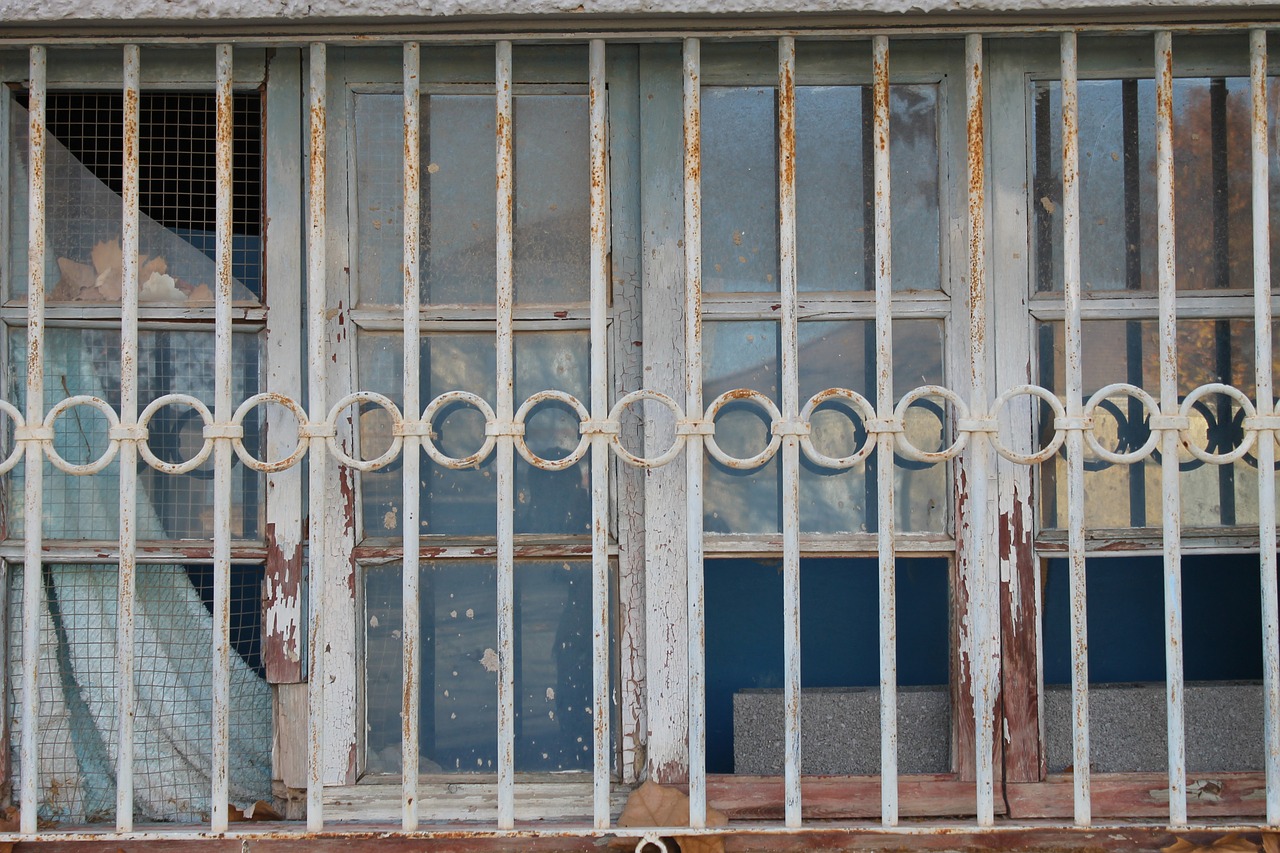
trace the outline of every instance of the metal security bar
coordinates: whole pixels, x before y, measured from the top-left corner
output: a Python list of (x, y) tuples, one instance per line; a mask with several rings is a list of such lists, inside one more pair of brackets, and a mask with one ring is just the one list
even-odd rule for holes
[[(217, 196), (214, 407), (188, 394), (166, 394), (138, 411), (140, 48), (123, 47), (124, 95), (120, 410), (96, 396), (69, 396), (45, 412), (45, 160), (46, 49), (29, 49), (29, 211), (25, 412), (0, 400), (14, 427), (14, 447), (0, 465), (3, 474), (25, 459), (22, 688), (19, 716), (20, 836), (37, 835), (40, 632), (44, 561), (42, 483), (46, 463), (69, 476), (93, 477), (118, 458), (120, 510), (116, 684), (118, 708), (115, 835), (134, 834), (135, 585), (138, 457), (158, 473), (183, 474), (213, 458), (214, 490), (210, 832), (229, 832), (230, 594), (233, 459), (266, 474), (309, 464), (308, 621), (307, 831), (325, 831), (326, 654), (333, 636), (322, 593), (337, 562), (322, 528), (339, 468), (368, 472), (403, 463), (403, 657), (401, 830), (413, 834), (434, 817), (421, 797), (420, 448), (436, 465), (461, 470), (495, 459), (497, 836), (532, 830), (516, 829), (516, 455), (539, 470), (558, 471), (590, 459), (592, 825), (548, 832), (595, 835), (612, 829), (610, 466), (615, 458), (642, 470), (667, 466), (684, 454), (687, 586), (689, 828), (633, 827), (640, 851), (665, 836), (725, 832), (708, 824), (703, 475), (707, 457), (734, 470), (755, 470), (780, 457), (784, 728), (783, 826), (760, 831), (803, 831), (800, 470), (803, 461), (832, 472), (876, 459), (877, 638), (880, 729), (880, 832), (917, 832), (900, 827), (898, 634), (894, 458), (953, 466), (967, 493), (955, 534), (973, 600), (958, 634), (973, 691), (975, 826), (996, 826), (1001, 597), (992, 488), (998, 456), (1016, 465), (1037, 466), (1066, 450), (1074, 823), (1092, 825), (1086, 584), (1085, 460), (1092, 456), (1122, 466), (1140, 464), (1159, 447), (1161, 465), (1169, 826), (1188, 825), (1182, 641), (1180, 447), (1207, 464), (1228, 466), (1255, 448), (1260, 472), (1272, 472), (1280, 420), (1273, 402), (1266, 32), (1254, 29), (1249, 39), (1256, 403), (1233, 385), (1216, 381), (1179, 396), (1174, 208), (1174, 70), (1171, 32), (1154, 33), (1155, 119), (1158, 247), (1159, 397), (1127, 382), (1107, 385), (1085, 400), (1082, 314), (1078, 42), (1075, 31), (1060, 35), (1065, 398), (1040, 385), (1016, 384), (993, 397), (988, 340), (993, 312), (988, 256), (988, 146), (985, 35), (965, 36), (965, 314), (952, 325), (967, 332), (966, 395), (939, 385), (919, 385), (894, 398), (890, 37), (871, 37), (875, 399), (835, 386), (802, 400), (797, 233), (797, 36), (778, 36), (776, 98), (781, 403), (745, 387), (703, 400), (702, 43), (693, 37), (682, 40), (681, 165), (684, 253), (683, 401), (646, 387), (610, 400), (610, 182), (607, 41), (592, 38), (587, 45), (590, 201), (589, 401), (549, 388), (518, 401), (515, 391), (516, 82), (519, 78), (511, 40), (494, 42), (496, 398), (452, 389), (421, 405), (421, 46), (403, 43), (402, 404), (361, 389), (329, 404), (331, 309), (328, 203), (329, 81), (325, 42), (309, 46), (306, 195), (307, 401), (264, 392), (236, 404), (233, 396), (232, 45), (215, 46)], [(1280, 825), (1280, 614), (1277, 600), (1274, 478), (1258, 476), (1266, 744), (1267, 825)], [(148, 423), (171, 403), (189, 407), (203, 423), (202, 445), (189, 461), (162, 462), (149, 447)], [(70, 464), (53, 446), (67, 412), (83, 405), (98, 411), (109, 424), (107, 451), (91, 464)], [(646, 458), (622, 446), (624, 410), (645, 400), (666, 408), (677, 425), (670, 449)], [(1119, 395), (1137, 400), (1147, 412), (1151, 438), (1134, 450), (1104, 448), (1094, 428), (1104, 402)], [(579, 443), (561, 459), (543, 459), (526, 443), (525, 428), (536, 407), (550, 401), (578, 417)], [(1209, 394), (1225, 396), (1243, 412), (1240, 443), (1223, 453), (1205, 450), (1192, 431), (1192, 408)], [(268, 402), (295, 418), (299, 445), (281, 460), (257, 459), (245, 440), (245, 420)], [(735, 457), (717, 443), (717, 417), (730, 404), (752, 406), (770, 423), (767, 445), (752, 457)], [(812, 441), (815, 411), (830, 401), (841, 401), (861, 420), (864, 436), (848, 456), (828, 457)], [(374, 459), (359, 458), (337, 440), (352, 405), (379, 407), (391, 419), (391, 444)], [(999, 418), (1018, 397), (1032, 397), (1052, 415), (1035, 452), (1019, 452), (1000, 434)], [(433, 427), (447, 407), (475, 408), (486, 422), (480, 448), (464, 458), (446, 454)], [(909, 409), (926, 398), (943, 400), (954, 416), (941, 449), (921, 449), (906, 432)]]

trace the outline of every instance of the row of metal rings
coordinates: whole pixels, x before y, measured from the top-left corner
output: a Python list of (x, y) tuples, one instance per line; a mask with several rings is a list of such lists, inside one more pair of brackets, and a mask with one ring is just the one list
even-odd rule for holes
[[(867, 458), (875, 448), (879, 434), (891, 434), (896, 452), (915, 462), (934, 463), (952, 459), (965, 449), (973, 433), (987, 433), (999, 455), (1017, 464), (1038, 464), (1056, 455), (1069, 431), (1080, 430), (1091, 453), (1113, 464), (1133, 464), (1151, 455), (1164, 431), (1176, 430), (1185, 449), (1202, 462), (1220, 465), (1235, 462), (1252, 449), (1260, 432), (1268, 432), (1280, 439), (1280, 414), (1258, 416), (1251, 400), (1235, 387), (1219, 383), (1201, 385), (1183, 398), (1178, 415), (1163, 415), (1155, 398), (1139, 387), (1121, 382), (1097, 390), (1083, 406), (1080, 417), (1068, 417), (1061, 400), (1046, 388), (1030, 384), (1012, 387), (997, 397), (988, 415), (977, 417), (956, 392), (938, 385), (919, 386), (899, 399), (891, 418), (878, 418), (871, 402), (855, 391), (830, 387), (809, 398), (795, 420), (785, 420), (776, 404), (762, 392), (746, 389), (729, 390), (712, 401), (701, 419), (688, 419), (672, 397), (652, 390), (636, 390), (617, 400), (606, 420), (592, 420), (586, 405), (570, 394), (552, 389), (525, 399), (510, 423), (499, 423), (492, 407), (480, 396), (464, 391), (447, 392), (430, 401), (418, 421), (406, 420), (392, 399), (376, 392), (360, 391), (345, 396), (331, 408), (325, 421), (311, 422), (299, 403), (279, 393), (259, 393), (242, 402), (229, 423), (216, 423), (205, 403), (187, 394), (169, 394), (155, 399), (140, 413), (136, 427), (122, 426), (115, 411), (102, 398), (76, 395), (56, 403), (39, 426), (28, 426), (22, 414), (11, 404), (0, 399), (0, 411), (14, 421), (15, 445), (0, 465), (0, 475), (15, 467), (27, 442), (38, 442), (54, 467), (71, 475), (89, 475), (103, 470), (115, 458), (122, 441), (135, 441), (140, 455), (153, 469), (170, 474), (186, 474), (206, 462), (217, 439), (230, 440), (239, 459), (252, 470), (272, 474), (292, 467), (306, 455), (310, 439), (323, 439), (339, 463), (366, 472), (388, 466), (400, 453), (405, 436), (418, 437), (430, 458), (442, 467), (459, 469), (477, 466), (490, 455), (499, 436), (510, 436), (518, 453), (533, 466), (550, 471), (564, 470), (584, 458), (593, 435), (605, 435), (617, 456), (635, 467), (656, 468), (673, 462), (691, 436), (701, 437), (709, 454), (724, 466), (752, 470), (772, 460), (785, 437), (794, 436), (809, 461), (824, 468), (847, 469)], [(186, 405), (203, 420), (203, 444), (194, 456), (179, 463), (159, 459), (147, 445), (149, 422), (161, 408), (171, 405)], [(98, 410), (108, 423), (108, 447), (98, 459), (81, 465), (68, 462), (54, 449), (54, 430), (59, 417), (78, 405)], [(1035, 453), (1018, 453), (1001, 442), (996, 420), (1005, 406), (1019, 395), (1039, 398), (1054, 415), (1052, 438)], [(578, 415), (580, 441), (568, 455), (555, 459), (541, 458), (525, 444), (525, 421), (535, 407), (548, 401), (561, 403)], [(1241, 442), (1226, 452), (1213, 453), (1197, 445), (1190, 434), (1191, 411), (1201, 399), (1211, 394), (1225, 394), (1244, 412)], [(255, 458), (243, 444), (245, 418), (257, 407), (270, 403), (285, 407), (296, 420), (300, 440), (289, 455), (272, 461)], [(657, 456), (643, 457), (629, 452), (621, 442), (621, 417), (628, 406), (648, 399), (670, 410), (676, 423), (672, 446)], [(1102, 447), (1094, 431), (1094, 414), (1104, 401), (1121, 395), (1137, 399), (1145, 410), (1150, 433), (1144, 445), (1122, 453)], [(384, 409), (392, 423), (392, 441), (383, 454), (368, 460), (351, 457), (338, 442), (336, 424), (343, 411), (356, 403)], [(715, 441), (715, 422), (722, 409), (733, 403), (757, 407), (772, 426), (766, 447), (751, 457), (738, 457), (726, 453)], [(811, 440), (811, 418), (819, 407), (834, 401), (849, 407), (861, 420), (867, 437), (853, 453), (835, 458), (819, 451)], [(956, 438), (950, 445), (933, 451), (919, 449), (906, 436), (903, 425), (908, 408), (930, 396), (944, 399), (953, 406)], [(446, 406), (471, 406), (485, 417), (485, 439), (475, 452), (462, 458), (446, 455), (435, 442), (434, 421)]]

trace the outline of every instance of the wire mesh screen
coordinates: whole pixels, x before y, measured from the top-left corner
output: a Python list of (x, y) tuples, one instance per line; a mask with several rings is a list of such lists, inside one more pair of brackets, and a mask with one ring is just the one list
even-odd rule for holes
[[(213, 567), (207, 565), (138, 565), (135, 616), (135, 815), (139, 820), (189, 822), (208, 821), (210, 809)], [(113, 820), (115, 815), (116, 699), (116, 573), (110, 565), (50, 564), (42, 569), (43, 601), (40, 611), (39, 815), (43, 822), (62, 824)], [(232, 802), (242, 806), (271, 796), (271, 694), (264, 679), (260, 653), (260, 566), (235, 565), (230, 573), (231, 625), (230, 777)], [(9, 654), (12, 755), (17, 756), (22, 690), (16, 675), (21, 671), (23, 578), (20, 566), (11, 566), (10, 570)], [(26, 769), (15, 759), (14, 784)]]

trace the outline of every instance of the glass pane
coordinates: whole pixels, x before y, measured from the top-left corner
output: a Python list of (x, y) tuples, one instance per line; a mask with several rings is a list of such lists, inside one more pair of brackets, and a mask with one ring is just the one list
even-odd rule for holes
[[(874, 400), (874, 324), (868, 321), (802, 322), (799, 334), (800, 404), (824, 389), (843, 386)], [(742, 387), (756, 390), (780, 403), (777, 326), (776, 322), (712, 322), (705, 326), (704, 395), (707, 403), (726, 391)], [(725, 466), (708, 456), (705, 467), (704, 528), (709, 533), (773, 532), (779, 530), (781, 465), (778, 455), (760, 468), (744, 471)], [(805, 532), (855, 532), (876, 530), (875, 458), (846, 470), (821, 469), (802, 455), (800, 479), (800, 524)], [(949, 503), (946, 466), (918, 464), (895, 456), (896, 524), (903, 530), (945, 530)], [(894, 377), (898, 395), (919, 385), (942, 382), (942, 324), (936, 321), (900, 320), (894, 323), (895, 348)], [(769, 417), (756, 406), (737, 401), (722, 409), (716, 425), (716, 440), (725, 452), (742, 459), (762, 451), (769, 440)], [(866, 440), (864, 424), (852, 409), (840, 403), (827, 403), (814, 411), (812, 439), (817, 450), (829, 456), (848, 456)], [(924, 450), (937, 447), (941, 436), (936, 407), (926, 400), (914, 407), (908, 419), (912, 437)]]
[[(1178, 324), (1178, 367), (1180, 399), (1200, 385), (1216, 382), (1231, 384), (1251, 398), (1255, 397), (1253, 323), (1245, 320), (1181, 320)], [(1159, 450), (1142, 463), (1115, 466), (1085, 451), (1085, 522), (1088, 527), (1158, 527), (1162, 524)], [(1252, 452), (1233, 465), (1207, 465), (1183, 450), (1179, 452), (1182, 524), (1195, 527), (1258, 523), (1257, 458)], [(1159, 400), (1157, 352), (1158, 323), (1153, 320), (1093, 321), (1083, 324), (1084, 399), (1098, 389), (1114, 382), (1127, 382), (1144, 389)], [(1192, 436), (1199, 445), (1221, 454), (1237, 446), (1242, 437), (1243, 411), (1225, 396), (1212, 395), (1202, 398), (1191, 412)], [(1141, 402), (1117, 396), (1099, 408), (1094, 427), (1102, 446), (1127, 452), (1142, 446), (1150, 434)], [(1042, 524), (1046, 527), (1065, 527), (1067, 518), (1065, 454), (1061, 451), (1052, 463), (1040, 466), (1042, 482), (1040, 493)], [(1039, 326), (1040, 383), (1061, 395), (1065, 389), (1062, 324), (1046, 323)], [(1041, 411), (1042, 432), (1053, 415)]]
[[(423, 452), (420, 516), (422, 534), (496, 535), (494, 453), (477, 467), (454, 470), (435, 464)], [(581, 534), (590, 530), (590, 492), (587, 461), (581, 461), (563, 472), (549, 472), (533, 467), (517, 454), (515, 466), (515, 532)], [(444, 392), (460, 390), (475, 393), (493, 405), (495, 398), (495, 352), (492, 332), (425, 335), (420, 346), (421, 398), (423, 405)], [(548, 389), (562, 390), (585, 402), (588, 398), (589, 346), (587, 332), (528, 332), (515, 335), (516, 406), (533, 394)], [(385, 393), (399, 405), (402, 401), (402, 335), (390, 333), (366, 333), (360, 337), (358, 350), (360, 387)], [(365, 536), (400, 536), (402, 492), (401, 465), (397, 462), (377, 472), (361, 474)], [(553, 402), (536, 407), (526, 421), (526, 444), (543, 459), (559, 459), (569, 454), (579, 443), (577, 415)], [(484, 441), (484, 416), (472, 406), (456, 405), (444, 408), (435, 418), (436, 441), (443, 452), (458, 459), (474, 453)], [(361, 419), (360, 438), (365, 458), (372, 458), (389, 445), (391, 423), (379, 409), (371, 408)]]
[[(213, 93), (142, 93), (140, 102), (139, 151), (139, 295), (142, 304), (213, 305), (216, 214), (215, 109)], [(47, 100), (46, 223), (47, 255), (45, 278), (50, 302), (120, 302), (123, 156), (123, 94), (104, 92), (50, 92)], [(261, 296), (262, 126), (260, 93), (241, 93), (234, 97), (232, 249), (233, 299), (253, 303)], [(11, 102), (10, 213), (10, 298), (25, 296), (28, 277), (28, 124), (25, 95)]]
[[(800, 291), (857, 291), (874, 289), (874, 227), (870, 89), (858, 86), (800, 86), (796, 88), (797, 270)], [(703, 89), (703, 285), (708, 292), (775, 292), (779, 290), (776, 101), (773, 87), (708, 87)], [(896, 290), (937, 290), (940, 284), (937, 88), (933, 85), (896, 85), (890, 88), (894, 286)]]
[[(213, 455), (193, 472), (181, 475), (161, 473), (139, 460), (136, 526), (139, 539), (211, 539), (213, 535)], [(117, 331), (52, 328), (46, 332), (45, 388), (47, 409), (65, 397), (95, 395), (120, 411), (120, 345)], [(119, 458), (97, 475), (74, 476), (45, 465), (43, 535), (52, 539), (117, 539), (119, 515)], [(158, 396), (185, 392), (212, 405), (214, 393), (214, 334), (210, 332), (142, 331), (138, 340), (139, 411)], [(149, 426), (149, 447), (162, 461), (179, 462), (195, 456), (203, 442), (203, 422), (194, 410), (182, 405), (169, 405), (158, 411)], [(55, 449), (71, 464), (86, 464), (99, 458), (107, 447), (107, 421), (96, 409), (80, 405), (64, 412), (55, 425)], [(260, 538), (264, 476), (246, 468), (233, 454), (231, 531), (234, 538)], [(242, 400), (260, 391), (260, 338), (253, 334), (235, 334), (232, 347), (233, 399)], [(9, 338), (9, 390), (20, 411), (25, 405), (25, 334), (11, 331)], [(8, 476), (7, 520), (9, 536), (22, 536), (24, 520), (21, 496), (25, 469), (19, 464)], [(261, 459), (265, 425), (261, 406), (244, 421), (246, 449)]]
[[(879, 727), (878, 588), (876, 559), (801, 559), (801, 606), (803, 771), (818, 774), (878, 774), (880, 746)], [(783, 592), (780, 560), (716, 559), (706, 561), (707, 768), (711, 773), (781, 774), (783, 761)], [(949, 636), (948, 563), (947, 559), (898, 559), (896, 578), (898, 613), (911, 615), (911, 630), (899, 630), (896, 641), (899, 685), (900, 767), (905, 774), (949, 771)]]
[[(1264, 756), (1262, 675), (1263, 671), (1262, 623), (1257, 615), (1261, 592), (1258, 555), (1184, 555), (1181, 566), (1187, 765), (1191, 771), (1261, 770)], [(1091, 760), (1095, 772), (1140, 771), (1163, 774), (1168, 763), (1165, 742), (1165, 635), (1163, 565), (1161, 556), (1093, 558), (1086, 563), (1089, 653)], [(1057, 559), (1043, 562), (1043, 626), (1046, 757), (1050, 773), (1060, 773), (1071, 763), (1069, 580), (1067, 560)]]
[[(115, 820), (115, 757), (117, 748), (116, 623), (118, 572), (114, 565), (48, 564), (42, 574), (44, 600), (40, 608), (38, 775), (41, 819), (66, 824)], [(133, 775), (135, 816), (142, 821), (208, 822), (209, 818), (211, 721), (213, 678), (209, 639), (213, 629), (212, 566), (207, 564), (171, 565), (138, 564), (135, 589), (135, 762)], [(262, 566), (233, 564), (229, 594), (231, 616), (229, 773), (231, 802), (243, 808), (272, 795), (272, 688), (265, 682), (260, 653)], [(8, 645), (10, 681), (10, 748), (18, 776), (26, 770), (17, 764), (22, 702), (23, 573), (9, 570)]]
[[(518, 562), (515, 572), (515, 763), (519, 772), (591, 771), (592, 765), (592, 682), (591, 581), (589, 561)], [(496, 567), (489, 561), (435, 561), (421, 564), (420, 615), (422, 627), (420, 749), (421, 773), (496, 773), (497, 749)], [(403, 602), (400, 566), (378, 566), (365, 569), (365, 607), (367, 727), (366, 773), (399, 775), (401, 766), (402, 626)]]
[[(422, 99), (421, 260), (421, 299), (427, 304), (494, 304), (496, 274), (495, 103), (492, 94), (434, 94)], [(588, 300), (589, 279), (589, 143), (586, 95), (523, 94), (515, 96), (515, 202), (514, 241), (516, 301), (525, 304), (546, 304)], [(356, 95), (357, 243), (360, 301), (396, 305), (402, 296), (403, 209), (403, 136), (402, 97), (397, 94), (362, 94)]]
[[(1182, 78), (1174, 82), (1174, 171), (1177, 286), (1181, 289), (1252, 288), (1250, 94), (1248, 78)], [(1155, 139), (1155, 84), (1149, 79), (1080, 81), (1081, 278), (1086, 291), (1154, 290), (1157, 285)], [(1058, 82), (1044, 81), (1031, 84), (1034, 107), (1033, 224), (1036, 290), (1051, 291), (1062, 289), (1061, 96)], [(1280, 263), (1280, 154), (1271, 152), (1272, 264)], [(1273, 84), (1269, 89), (1268, 117), (1274, 131), (1280, 111), (1280, 95)]]

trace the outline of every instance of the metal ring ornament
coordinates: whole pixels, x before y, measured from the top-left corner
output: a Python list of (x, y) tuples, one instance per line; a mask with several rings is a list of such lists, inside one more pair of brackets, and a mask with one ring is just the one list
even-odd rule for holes
[[(1096, 408), (1104, 401), (1117, 394), (1121, 393), (1139, 400), (1147, 411), (1149, 418), (1160, 414), (1158, 402), (1147, 392), (1136, 386), (1126, 383), (1113, 383), (1100, 389), (1091, 396), (1084, 406), (1083, 415), (1088, 418), (1095, 419)], [(1158, 439), (1158, 432), (1150, 429), (1148, 439), (1140, 448), (1124, 453), (1117, 453), (1101, 446), (1093, 430), (1086, 430), (1083, 435), (1091, 452), (1112, 464), (1133, 464), (1147, 457), (1155, 449)]]
[(490, 405), (481, 397), (473, 393), (462, 391), (448, 391), (434, 398), (423, 411), (422, 420), (429, 427), (433, 434), (422, 437), (421, 443), (423, 448), (435, 463), (447, 468), (457, 470), (478, 466), (492, 451), (496, 443), (496, 436), (486, 435), (482, 444), (477, 451), (465, 457), (452, 457), (445, 454), (437, 447), (434, 435), (434, 417), (446, 406), (457, 403), (468, 405), (480, 411), (487, 425), (496, 421), (496, 414)]
[[(516, 450), (530, 464), (545, 471), (562, 471), (572, 466), (582, 459), (590, 445), (589, 436), (581, 435), (578, 443), (568, 455), (557, 459), (546, 459), (532, 452), (528, 447), (523, 433), (517, 433), (513, 438)], [(544, 390), (529, 397), (517, 410), (514, 417), (514, 423), (524, 425), (526, 418), (533, 409), (543, 402), (552, 401), (561, 402), (573, 409), (579, 419), (579, 424), (590, 419), (590, 414), (582, 402), (566, 392), (555, 390)]]
[[(1233, 386), (1221, 383), (1210, 383), (1197, 387), (1186, 396), (1180, 408), (1180, 414), (1188, 418), (1192, 408), (1201, 398), (1214, 393), (1221, 394), (1237, 402), (1247, 418), (1255, 416), (1256, 411), (1251, 400), (1242, 392)], [(1192, 455), (1203, 462), (1217, 465), (1230, 464), (1242, 458), (1253, 446), (1257, 437), (1257, 430), (1244, 430), (1241, 443), (1234, 449), (1226, 453), (1212, 453), (1192, 442), (1188, 431), (1182, 433), (1183, 444)]]
[[(0, 464), (0, 475), (6, 474), (13, 469), (24, 455), (24, 450), (22, 442), (14, 441), (13, 446), (9, 454)], [(4, 400), (0, 400), (0, 413), (2, 413), (13, 421), (15, 428), (21, 428), (25, 426), (25, 419), (16, 407)]]
[[(671, 446), (659, 456), (648, 458), (634, 455), (621, 444), (621, 435), (610, 435), (610, 444), (615, 454), (630, 466), (641, 468), (658, 468), (666, 465), (673, 461), (683, 448), (687, 438), (677, 432)], [(629, 392), (616, 402), (609, 413), (608, 420), (616, 422), (620, 422), (622, 412), (632, 403), (643, 400), (651, 400), (664, 406), (672, 413), (677, 424), (685, 415), (673, 398), (660, 392), (644, 389)]]
[[(772, 400), (761, 392), (748, 389), (734, 389), (725, 392), (713, 400), (707, 409), (703, 419), (713, 424), (722, 408), (732, 402), (751, 402), (763, 409), (770, 417), (771, 425), (781, 421), (782, 417), (780, 411)], [(756, 469), (767, 463), (776, 453), (781, 444), (781, 436), (772, 433), (771, 428), (769, 441), (763, 450), (752, 457), (740, 458), (732, 456), (723, 451), (715, 440), (714, 434), (705, 436), (704, 441), (707, 452), (720, 463), (732, 468), (744, 470)]]
[(654, 833), (649, 833), (640, 838), (635, 849), (635, 853), (643, 853), (647, 847), (654, 846), (661, 853), (668, 853), (668, 849), (665, 843), (661, 837)]
[[(969, 434), (964, 431), (958, 431), (955, 441), (949, 446), (937, 451), (925, 451), (918, 448), (908, 439), (905, 430), (895, 435), (898, 452), (907, 459), (918, 462), (936, 463), (949, 460), (959, 455), (967, 445)], [(966, 419), (969, 415), (968, 406), (957, 393), (940, 385), (927, 385), (917, 387), (902, 397), (895, 408), (894, 417), (905, 425), (905, 416), (908, 409), (916, 402), (929, 396), (938, 396), (951, 403), (956, 411), (957, 419)]]
[(393, 401), (380, 393), (369, 391), (356, 391), (341, 398), (330, 410), (325, 423), (336, 426), (337, 420), (341, 412), (355, 403), (371, 403), (385, 410), (390, 415), (393, 426), (393, 437), (390, 445), (381, 455), (369, 460), (359, 459), (346, 453), (338, 442), (336, 435), (327, 436), (326, 442), (331, 454), (343, 465), (364, 472), (372, 472), (386, 466), (399, 455), (404, 440), (398, 429), (403, 420), (400, 411)]
[[(846, 400), (865, 423), (875, 418), (875, 409), (866, 398), (854, 391), (842, 388), (829, 388), (816, 394), (807, 401), (799, 416), (802, 421), (812, 424), (812, 415), (822, 404), (835, 399)], [(847, 469), (866, 459), (875, 448), (876, 442), (875, 435), (867, 431), (867, 436), (862, 446), (858, 448), (851, 455), (840, 457), (831, 457), (817, 450), (811, 439), (811, 435), (802, 435), (799, 439), (801, 449), (814, 464), (830, 469)]]
[[(50, 441), (44, 449), (51, 463), (60, 470), (68, 474), (79, 476), (96, 474), (104, 470), (117, 455), (119, 448), (119, 441), (109, 440), (106, 450), (98, 459), (90, 463), (77, 465), (68, 462), (57, 452), (54, 442)], [(88, 406), (97, 410), (106, 417), (109, 429), (118, 427), (119, 423), (117, 414), (106, 402), (99, 398), (87, 395), (77, 395), (62, 400), (53, 407), (46, 416), (44, 426), (52, 430), (56, 421), (64, 412), (79, 406)]]
[[(256, 459), (244, 446), (243, 441), (239, 439), (233, 440), (232, 445), (238, 457), (248, 468), (263, 473), (276, 473), (286, 470), (299, 462), (308, 451), (308, 442), (300, 436), (296, 446), (289, 455), (279, 460), (269, 461)], [(307, 414), (298, 403), (288, 396), (275, 392), (264, 392), (248, 397), (238, 408), (232, 418), (233, 425), (241, 426), (250, 411), (261, 404), (275, 403), (285, 408), (294, 415), (300, 435), (304, 425), (308, 423)]]
[[(166, 462), (157, 457), (150, 448), (148, 441), (138, 441), (138, 453), (151, 468), (169, 474), (185, 474), (193, 471), (206, 461), (213, 449), (213, 439), (204, 438), (200, 450), (190, 459), (180, 462)], [(155, 399), (144, 408), (138, 419), (139, 426), (146, 429), (155, 414), (162, 408), (171, 404), (183, 404), (196, 412), (206, 426), (212, 425), (214, 419), (206, 405), (200, 400), (190, 395), (174, 393), (165, 395)]]
[[(996, 418), (1004, 406), (1017, 396), (1027, 395), (1038, 398), (1049, 406), (1056, 418), (1064, 418), (1066, 414), (1065, 409), (1058, 397), (1048, 390), (1040, 386), (1031, 384), (1024, 384), (1009, 388), (997, 397), (991, 409), (991, 417)], [(998, 432), (994, 433), (992, 438), (993, 444), (1000, 456), (1015, 464), (1032, 465), (1044, 462), (1052, 458), (1063, 444), (1066, 434), (1065, 430), (1055, 428), (1052, 440), (1043, 448), (1036, 453), (1024, 454), (1011, 450), (1001, 443)]]

